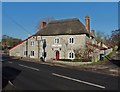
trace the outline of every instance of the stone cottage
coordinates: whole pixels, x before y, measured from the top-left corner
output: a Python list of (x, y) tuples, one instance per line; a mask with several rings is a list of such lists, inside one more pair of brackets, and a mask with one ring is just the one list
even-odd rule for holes
[(90, 32), (90, 21), (89, 16), (86, 16), (85, 19), (85, 24), (86, 22), (85, 26), (80, 20), (76, 18), (70, 19), (56, 20), (52, 21), (47, 24), (46, 22), (41, 22), (40, 27), (41, 28), (38, 32), (31, 36), (26, 39), (19, 44), (15, 46), (9, 50), (10, 56), (14, 56), (25, 57), (34, 58), (38, 59), (42, 58), (46, 60), (55, 59), (76, 59), (74, 50), (79, 49), (77, 48), (85, 49), (86, 45), (86, 43), (96, 44), (96, 42), (94, 34), (94, 30)]

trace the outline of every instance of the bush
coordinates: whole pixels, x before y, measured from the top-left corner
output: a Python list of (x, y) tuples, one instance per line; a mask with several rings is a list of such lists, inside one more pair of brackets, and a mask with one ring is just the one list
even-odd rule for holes
[(73, 61), (70, 59), (58, 59), (61, 61)]
[(74, 60), (70, 59), (59, 59), (60, 61), (73, 62), (91, 62), (92, 61), (90, 57), (89, 59), (72, 59)]

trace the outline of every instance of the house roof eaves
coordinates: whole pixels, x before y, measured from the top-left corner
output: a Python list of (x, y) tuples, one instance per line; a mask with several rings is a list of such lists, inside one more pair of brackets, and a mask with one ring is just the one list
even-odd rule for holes
[(24, 42), (32, 37), (31, 35), (30, 37), (29, 37), (21, 42), (17, 44), (11, 48), (10, 47), (9, 51), (14, 48), (18, 46)]

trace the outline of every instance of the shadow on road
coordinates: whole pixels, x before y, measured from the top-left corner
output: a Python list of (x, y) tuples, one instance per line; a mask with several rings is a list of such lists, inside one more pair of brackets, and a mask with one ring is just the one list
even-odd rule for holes
[(5, 66), (6, 67), (2, 67), (2, 89), (4, 89), (7, 85), (9, 82), (9, 81), (12, 82), (20, 73), (22, 71), (11, 67)]
[(119, 68), (120, 66), (120, 60), (114, 59), (109, 58), (111, 57), (105, 56), (105, 58), (106, 58), (112, 63), (118, 66)]

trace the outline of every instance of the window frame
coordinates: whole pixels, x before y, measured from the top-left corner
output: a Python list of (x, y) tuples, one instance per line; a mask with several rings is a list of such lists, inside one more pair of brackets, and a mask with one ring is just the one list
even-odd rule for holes
[(27, 51), (24, 51), (24, 55), (28, 56), (26, 55), (28, 54)]
[(54, 40), (54, 44), (59, 44), (60, 42), (60, 38), (55, 38)]
[(68, 52), (68, 59), (75, 59), (75, 53), (73, 51), (69, 51), (71, 52)]
[(31, 40), (30, 45), (33, 46), (34, 46), (34, 42), (35, 41)]
[(75, 38), (73, 37), (69, 37), (68, 42), (70, 44), (74, 44), (75, 42)]
[(35, 52), (33, 51), (32, 50), (30, 55), (33, 56), (35, 55)]

